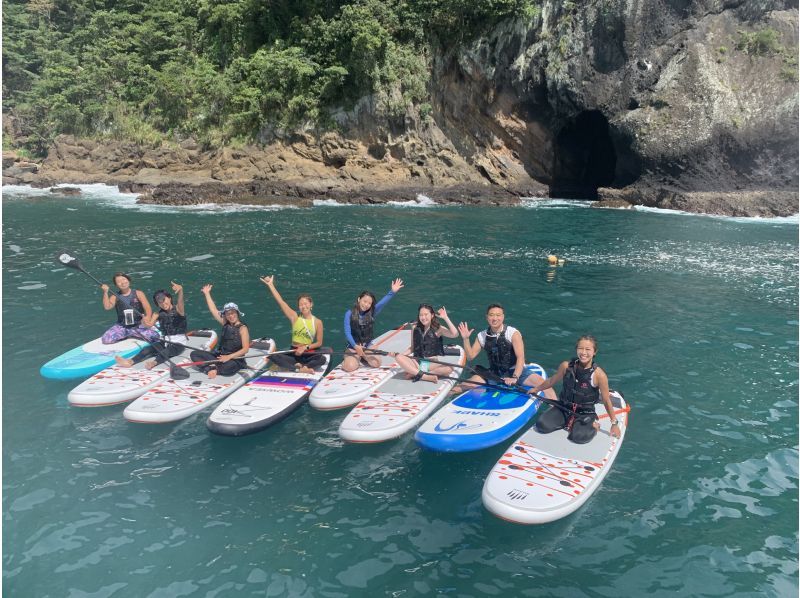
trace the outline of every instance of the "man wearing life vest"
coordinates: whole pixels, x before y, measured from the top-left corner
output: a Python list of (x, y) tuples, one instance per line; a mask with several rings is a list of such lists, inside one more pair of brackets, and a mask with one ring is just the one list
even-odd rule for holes
[[(523, 339), (521, 333), (515, 328), (504, 324), (504, 309), (500, 304), (494, 303), (488, 306), (486, 316), (488, 326), (486, 330), (479, 332), (475, 341), (470, 343), (470, 338), (474, 330), (469, 328), (467, 322), (461, 322), (457, 328), (462, 337), (465, 351), (468, 360), (475, 359), (482, 350), (486, 351), (489, 363), (489, 371), (496, 376), (500, 377), (507, 384), (511, 385), (520, 384), (528, 386), (533, 386), (541, 383), (544, 379), (536, 374), (530, 373), (525, 367), (525, 352)], [(485, 378), (475, 373), (468, 381), (480, 383), (486, 382)], [(551, 399), (556, 400), (555, 393), (550, 389)]]

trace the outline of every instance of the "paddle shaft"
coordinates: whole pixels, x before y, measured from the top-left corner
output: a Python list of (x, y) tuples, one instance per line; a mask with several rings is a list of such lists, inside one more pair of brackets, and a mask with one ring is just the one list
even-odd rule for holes
[[(246, 355), (236, 359), (249, 359), (251, 358), (268, 356), (280, 354), (285, 354), (294, 352), (294, 348), (289, 350), (285, 350), (273, 352), (265, 353), (260, 353), (253, 355)], [(219, 359), (212, 360), (200, 361), (186, 362), (177, 365), (184, 366), (188, 366), (203, 365), (213, 363), (219, 363), (222, 361)], [(313, 351), (306, 351), (306, 353), (316, 353)]]
[(150, 344), (149, 346), (163, 359), (170, 365), (170, 377), (174, 379), (185, 379), (189, 377), (189, 372), (177, 365), (163, 352), (158, 348), (157, 344), (158, 341), (152, 343), (143, 336), (134, 330), (133, 331), (133, 336)]
[[(493, 376), (495, 377), (495, 381), (499, 381), (505, 385), (500, 376), (496, 376), (487, 369), (480, 366), (467, 366), (469, 365), (463, 367), (465, 367), (488, 381)], [(418, 358), (411, 356), (418, 361), (425, 361), (436, 364), (451, 367), (455, 364), (425, 357), (423, 358)], [(382, 355), (398, 355), (398, 353), (392, 353), (375, 349), (364, 349), (367, 351)]]
[[(480, 382), (468, 379), (458, 378), (449, 376), (430, 374), (435, 376), (439, 379), (443, 379), (452, 380), (460, 384), (470, 384), (507, 392), (513, 392), (528, 395), (539, 399), (543, 402), (560, 409), (566, 413), (573, 414), (573, 411), (559, 402), (548, 398), (541, 394), (531, 394), (528, 389), (517, 385), (506, 385), (502, 386), (486, 382)], [(446, 364), (453, 367), (453, 364)]]

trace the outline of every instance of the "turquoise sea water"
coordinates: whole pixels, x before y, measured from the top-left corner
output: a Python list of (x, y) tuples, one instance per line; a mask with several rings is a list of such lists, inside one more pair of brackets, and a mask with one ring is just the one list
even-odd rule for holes
[[(141, 208), (130, 198), (93, 185), (83, 197), (58, 199), (28, 190), (3, 189), (3, 588), (9, 596), (641, 596), (797, 596), (798, 587), (798, 221), (753, 221), (653, 212), (589, 210), (569, 202), (531, 202), (516, 208), (373, 207), (317, 206), (311, 209), (245, 210)], [(552, 371), (571, 354), (576, 337), (590, 331), (600, 342), (599, 362), (632, 406), (631, 424), (619, 457), (598, 492), (577, 513), (552, 524), (527, 528), (497, 519), (483, 508), (480, 498), (483, 479), (511, 441), (476, 453), (448, 455), (421, 451), (410, 435), (379, 445), (346, 445), (336, 435), (345, 412), (317, 412), (306, 406), (272, 429), (242, 439), (211, 436), (204, 427), (208, 411), (173, 425), (135, 425), (122, 419), (122, 407), (72, 409), (65, 398), (75, 383), (42, 379), (37, 370), (48, 359), (102, 333), (112, 320), (90, 278), (56, 265), (52, 256), (61, 248), (73, 249), (87, 270), (102, 280), (123, 269), (149, 294), (176, 279), (186, 286), (190, 326), (211, 325), (199, 288), (212, 281), (215, 300), (238, 302), (253, 333), (288, 342), (289, 326), (257, 277), (272, 273), (287, 300), (309, 291), (325, 324), (327, 344), (342, 346), (342, 315), (363, 287), (381, 295), (398, 275), (407, 285), (378, 318), (380, 329), (412, 319), (422, 300), (446, 306), (454, 319), (480, 327), (487, 303), (499, 300), (526, 341), (527, 356)], [(547, 267), (548, 253), (568, 259), (562, 268)]]

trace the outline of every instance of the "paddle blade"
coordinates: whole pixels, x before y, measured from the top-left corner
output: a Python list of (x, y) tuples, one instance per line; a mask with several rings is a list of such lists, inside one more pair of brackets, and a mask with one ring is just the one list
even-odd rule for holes
[(74, 253), (69, 250), (62, 250), (57, 252), (55, 258), (57, 263), (64, 266), (80, 270), (84, 270), (83, 269), (77, 257), (75, 257)]
[(170, 368), (170, 377), (175, 380), (184, 380), (190, 377), (190, 373), (186, 370), (178, 366), (173, 364)]

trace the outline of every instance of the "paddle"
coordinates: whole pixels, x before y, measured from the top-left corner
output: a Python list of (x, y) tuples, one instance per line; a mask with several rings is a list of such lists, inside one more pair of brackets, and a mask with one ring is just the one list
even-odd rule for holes
[[(251, 355), (247, 355), (238, 359), (248, 359), (256, 357), (261, 357), (282, 354), (292, 353), (297, 349), (294, 348), (290, 349), (272, 352), (262, 352)], [(320, 349), (312, 350), (307, 350), (302, 354), (333, 354), (332, 348), (326, 347), (321, 347)], [(214, 360), (189, 362), (178, 364), (180, 366), (190, 366), (201, 365), (220, 362), (219, 358)]]
[(190, 374), (189, 372), (176, 364), (164, 353), (158, 348), (156, 343), (152, 343), (143, 336), (139, 334), (134, 330), (132, 330), (132, 336), (149, 343), (151, 348), (163, 359), (170, 365), (170, 378), (177, 380), (183, 380), (189, 378)]
[[(466, 379), (434, 374), (440, 379), (454, 380), (458, 383), (466, 383), (504, 391), (509, 391), (532, 396), (540, 399), (541, 401), (560, 409), (566, 413), (572, 414), (572, 410), (557, 401), (548, 398), (541, 394), (531, 394), (528, 389), (520, 385), (509, 385), (499, 376), (482, 366), (478, 365), (474, 366), (465, 366), (476, 374), (484, 378), (486, 382), (480, 382)], [(455, 368), (455, 364), (428, 358), (422, 358), (426, 361)], [(365, 349), (376, 354), (389, 355), (388, 352), (375, 349)]]
[[(74, 256), (74, 253), (69, 250), (63, 250), (56, 253), (56, 262), (60, 264), (77, 270), (87, 275), (99, 285), (101, 286), (104, 284), (91, 274), (84, 269), (77, 257)], [(119, 291), (112, 291), (115, 295), (122, 296)], [(139, 316), (143, 316), (143, 314), (134, 308), (134, 310)]]
[(452, 380), (460, 384), (471, 384), (477, 386), (482, 386), (491, 389), (507, 392), (513, 392), (531, 396), (539, 399), (545, 403), (553, 406), (569, 414), (573, 414), (572, 410), (558, 402), (548, 398), (541, 394), (533, 394), (529, 393), (529, 389), (518, 385), (494, 384), (487, 382), (482, 382), (466, 379), (440, 375), (436, 375), (438, 379), (443, 379)]
[[(500, 377), (495, 375), (489, 370), (482, 366), (479, 365), (475, 366), (463, 366), (476, 374), (488, 380), (493, 379), (497, 383), (505, 386), (506, 384)], [(428, 362), (440, 365), (447, 366), (453, 368), (455, 364), (425, 357), (420, 359)], [(365, 353), (367, 351), (380, 355), (397, 356), (396, 352), (390, 352), (374, 349), (365, 349)]]
[(55, 257), (57, 262), (58, 263), (64, 266), (75, 269), (85, 274), (94, 280), (99, 285), (104, 284), (84, 269), (77, 257), (75, 257), (74, 253), (69, 250), (63, 250), (58, 252), (57, 252)]

